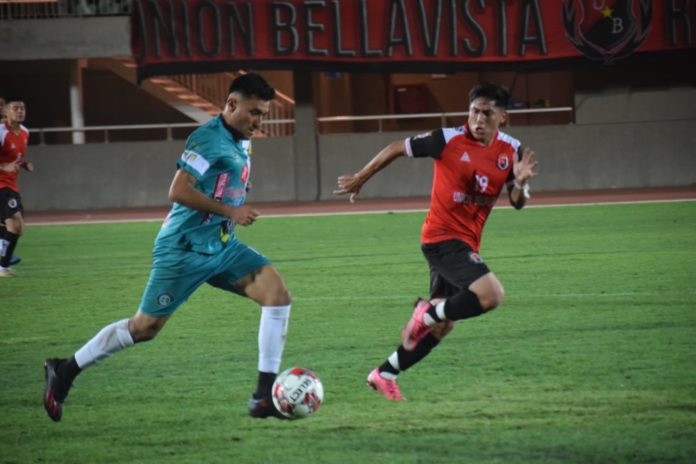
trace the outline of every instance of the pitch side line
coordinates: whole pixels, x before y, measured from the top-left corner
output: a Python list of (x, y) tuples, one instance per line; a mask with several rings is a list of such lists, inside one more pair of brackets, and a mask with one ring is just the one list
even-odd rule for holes
[[(308, 212), (263, 214), (259, 218), (313, 217), (353, 215), (367, 214), (406, 213), (424, 213), (428, 210), (424, 208), (411, 209), (392, 209), (347, 211), (319, 212), (314, 213)], [(536, 205), (528, 205), (524, 208), (548, 208), (585, 206), (641, 204), (662, 203), (695, 202), (696, 198), (678, 199), (639, 200), (631, 201), (602, 201), (575, 203), (555, 203)], [(165, 218), (162, 216), (156, 218), (110, 219), (80, 220), (26, 222), (28, 227), (38, 226), (69, 225), (110, 224), (122, 223), (151, 222), (162, 222)], [(513, 209), (510, 205), (495, 206), (495, 209)]]
[[(343, 301), (376, 300), (380, 301), (385, 300), (407, 300), (412, 303), (413, 295), (377, 295), (371, 296), (367, 295), (353, 296), (344, 295), (332, 296), (294, 296), (293, 299), (300, 301)], [(534, 295), (535, 297), (548, 298), (612, 298), (631, 297), (654, 296), (664, 294), (659, 292), (607, 292), (605, 293), (560, 293), (552, 294)], [(696, 296), (696, 291), (687, 292), (681, 293), (690, 296)]]
[[(361, 211), (347, 211), (329, 212), (307, 213), (271, 214), (259, 216), (262, 218), (267, 218), (290, 217), (294, 216), (303, 217), (328, 216), (365, 214), (408, 213), (416, 213), (414, 212), (424, 213), (429, 210), (424, 209), (392, 209)], [(524, 208), (541, 208), (564, 207), (587, 206), (612, 205), (618, 205), (659, 203), (688, 202), (696, 201), (696, 197), (687, 199), (671, 199), (649, 200), (623, 201), (607, 201), (579, 203), (559, 203), (536, 205), (528, 205)], [(512, 205), (499, 205), (493, 209), (513, 209)]]

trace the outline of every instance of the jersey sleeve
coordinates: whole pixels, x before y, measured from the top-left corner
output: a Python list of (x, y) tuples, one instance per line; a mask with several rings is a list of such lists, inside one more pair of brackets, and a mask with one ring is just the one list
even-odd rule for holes
[(203, 177), (214, 162), (210, 147), (210, 143), (201, 139), (195, 132), (187, 140), (184, 151), (177, 162), (177, 167), (184, 170), (199, 180)]
[(447, 143), (443, 129), (438, 129), (429, 132), (410, 137), (405, 140), (406, 154), (410, 157), (418, 158), (423, 157), (431, 157), (437, 159), (439, 158)]

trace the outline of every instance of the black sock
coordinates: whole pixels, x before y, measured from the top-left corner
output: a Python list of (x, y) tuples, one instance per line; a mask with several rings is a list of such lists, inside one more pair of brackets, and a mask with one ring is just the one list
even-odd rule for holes
[(479, 298), (476, 294), (465, 288), (445, 301), (444, 312), (447, 320), (454, 321), (479, 316), (485, 312), (481, 305)]
[(387, 360), (378, 368), (380, 372), (386, 372), (397, 376), (402, 371), (404, 371), (419, 362), (429, 354), (441, 341), (429, 333), (418, 344), (413, 351), (406, 351), (401, 345), (396, 349), (399, 365), (399, 369), (397, 369)]
[(259, 371), (258, 379), (257, 384), (257, 389), (254, 395), (256, 398), (260, 398), (267, 397), (271, 396), (272, 385), (276, 378), (277, 374), (264, 372)]
[(2, 239), (6, 242), (5, 245), (3, 254), (0, 260), (0, 267), (4, 267), (6, 268), (10, 266), (10, 262), (19, 237), (19, 235), (13, 233), (6, 230)]
[(399, 365), (402, 372), (421, 361), (424, 358), (439, 344), (440, 340), (438, 339), (429, 332), (418, 344), (413, 351), (406, 351), (402, 345), (397, 350)]
[(378, 371), (381, 373), (385, 372), (388, 373), (395, 375), (395, 376), (399, 374), (400, 370), (396, 369), (388, 360), (378, 367)]
[(436, 306), (437, 305), (431, 305), (431, 307), (427, 310), (427, 314), (437, 323), (442, 322), (442, 319), (437, 315)]
[(58, 376), (70, 383), (73, 381), (76, 376), (80, 373), (82, 369), (78, 365), (76, 361), (74, 356), (70, 357), (72, 358), (67, 359), (59, 364), (57, 368)]

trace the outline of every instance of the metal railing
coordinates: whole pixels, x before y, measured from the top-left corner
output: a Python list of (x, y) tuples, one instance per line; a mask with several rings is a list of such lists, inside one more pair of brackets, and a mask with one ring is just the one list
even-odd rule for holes
[[(59, 127), (30, 129), (30, 135), (38, 134), (39, 140), (39, 144), (47, 144), (46, 137), (47, 134), (70, 134), (101, 133), (103, 138), (102, 143), (111, 143), (113, 138), (109, 134), (113, 132), (131, 131), (160, 130), (163, 132), (163, 137), (159, 139), (169, 141), (174, 140), (174, 129), (194, 129), (202, 125), (198, 123), (163, 123), (161, 124), (114, 125), (84, 126), (86, 127)], [(281, 125), (294, 124), (294, 119), (277, 119), (263, 121), (263, 125)]]
[[(341, 116), (321, 117), (316, 120), (321, 123), (332, 123), (362, 121), (377, 121), (378, 127), (377, 132), (383, 132), (384, 121), (393, 120), (423, 119), (434, 118), (440, 119), (440, 126), (444, 127), (448, 126), (448, 118), (468, 117), (469, 113), (467, 110), (463, 112), (451, 112), (429, 113), (379, 115), (357, 116)], [(572, 120), (573, 107), (552, 107), (549, 108), (511, 109), (506, 111), (509, 115), (524, 114), (555, 113), (570, 113)], [(510, 122), (509, 117), (506, 124), (509, 128)]]
[[(221, 73), (199, 74), (175, 75), (165, 77), (190, 90), (207, 101), (218, 107), (223, 106), (228, 96), (229, 85), (232, 80), (240, 74), (246, 73), (241, 70), (237, 74), (227, 72)], [(268, 121), (288, 120), (294, 118), (294, 111), (295, 101), (276, 89), (276, 96), (271, 102)], [(267, 136), (284, 136), (293, 134), (292, 128), (285, 123), (278, 123), (274, 124), (267, 124), (263, 129)], [(158, 78), (154, 78), (152, 82), (156, 82)]]
[[(201, 125), (197, 123), (165, 123), (163, 124), (109, 125), (78, 127), (61, 127), (30, 129), (31, 134), (38, 134), (40, 144), (47, 144), (46, 135), (52, 133), (83, 134), (89, 132), (101, 132), (103, 137), (102, 143), (110, 143), (114, 137), (110, 137), (110, 132), (123, 131), (162, 130), (164, 135), (158, 140), (173, 140), (174, 129), (193, 129)], [(440, 113), (389, 114), (360, 116), (337, 116), (316, 118), (318, 123), (331, 123), (365, 121), (376, 121), (378, 125), (378, 132), (383, 132), (383, 121), (394, 120), (440, 119), (440, 127), (448, 127), (448, 118), (467, 117), (469, 112), (444, 112)], [(292, 135), (292, 125), (296, 124), (294, 118), (265, 119), (262, 128), (263, 132), (271, 137), (273, 134)], [(508, 110), (508, 114), (515, 115), (553, 113), (570, 113), (571, 123), (573, 107), (554, 107), (549, 108), (514, 109)], [(286, 127), (282, 130), (273, 130), (272, 127)], [(511, 121), (508, 117), (508, 127)]]

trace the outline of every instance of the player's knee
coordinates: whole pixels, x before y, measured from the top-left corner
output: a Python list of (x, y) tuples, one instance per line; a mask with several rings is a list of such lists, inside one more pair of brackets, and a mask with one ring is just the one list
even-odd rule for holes
[(129, 331), (134, 342), (137, 343), (149, 341), (154, 339), (162, 328), (162, 326), (158, 324), (141, 324), (133, 323), (129, 325)]
[(492, 310), (501, 305), (504, 299), (504, 289), (501, 285), (497, 285), (486, 292), (478, 296), (482, 309), (487, 312)]
[(283, 284), (272, 293), (271, 298), (273, 302), (269, 305), (274, 306), (287, 306), (291, 304), (291, 294), (288, 288)]
[(135, 332), (130, 332), (134, 342), (137, 343), (149, 341), (153, 340), (155, 338), (159, 331), (158, 329), (145, 329), (143, 330), (139, 330)]
[(7, 219), (5, 222), (5, 226), (7, 230), (8, 231), (18, 236), (21, 236), (23, 232), (23, 222), (16, 219)]

